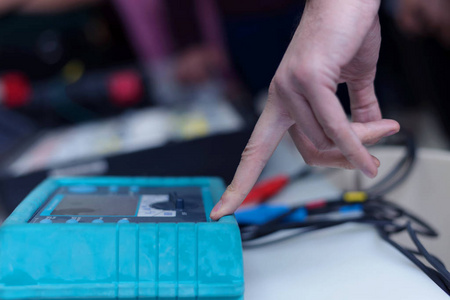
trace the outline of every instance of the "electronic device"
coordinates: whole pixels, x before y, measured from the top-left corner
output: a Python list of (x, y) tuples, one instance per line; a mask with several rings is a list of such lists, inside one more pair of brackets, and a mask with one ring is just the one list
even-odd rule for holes
[(214, 222), (208, 217), (212, 208), (219, 200), (225, 188), (221, 179), (201, 177), (183, 178), (104, 177), (68, 178), (49, 178), (32, 191), (0, 227), (0, 299), (209, 299), (234, 300), (243, 299), (244, 282), (243, 276), (242, 246), (238, 227), (234, 216), (226, 216)]

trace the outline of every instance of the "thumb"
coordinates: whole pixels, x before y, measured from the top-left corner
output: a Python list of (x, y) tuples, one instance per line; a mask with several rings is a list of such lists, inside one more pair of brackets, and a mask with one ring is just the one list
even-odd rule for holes
[(351, 127), (362, 143), (366, 145), (372, 145), (378, 142), (382, 138), (392, 135), (396, 133), (401, 129), (399, 123), (394, 120), (386, 119), (381, 119), (381, 120), (364, 123), (359, 123), (355, 122), (351, 123)]

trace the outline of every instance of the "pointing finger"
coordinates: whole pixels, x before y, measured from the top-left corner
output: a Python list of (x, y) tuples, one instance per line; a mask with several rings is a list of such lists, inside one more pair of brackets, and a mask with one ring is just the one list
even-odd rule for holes
[(269, 101), (266, 107), (257, 123), (250, 139), (242, 155), (241, 160), (231, 184), (227, 188), (220, 200), (213, 209), (210, 215), (211, 219), (216, 220), (225, 215), (233, 213), (240, 205), (256, 182), (265, 165), (279, 143), (284, 134), (293, 122), (288, 118), (286, 114), (281, 113), (279, 109), (273, 102)]

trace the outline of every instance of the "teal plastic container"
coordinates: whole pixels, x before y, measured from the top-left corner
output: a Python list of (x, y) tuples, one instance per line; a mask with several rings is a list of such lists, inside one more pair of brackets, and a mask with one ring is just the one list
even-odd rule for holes
[[(92, 177), (88, 178), (55, 178), (44, 181), (22, 202), (0, 228), (0, 299), (207, 299), (234, 300), (243, 299), (244, 287), (242, 249), (239, 230), (234, 216), (226, 216), (216, 222), (209, 220), (209, 213), (224, 191), (224, 183), (218, 178), (138, 178)], [(29, 222), (46, 200), (61, 186), (77, 186), (86, 184), (98, 186), (177, 187), (201, 187), (206, 217), (206, 222), (166, 223), (78, 223), (74, 224), (62, 223), (43, 224)]]

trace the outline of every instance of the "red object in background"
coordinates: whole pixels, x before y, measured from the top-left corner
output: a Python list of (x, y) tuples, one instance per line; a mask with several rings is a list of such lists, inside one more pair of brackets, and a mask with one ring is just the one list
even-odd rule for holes
[(265, 201), (276, 194), (288, 184), (291, 178), (287, 175), (280, 175), (270, 179), (262, 181), (254, 186), (254, 187), (247, 196), (241, 205), (242, 206), (250, 204), (257, 204)]
[(138, 103), (141, 99), (144, 93), (142, 80), (140, 75), (137, 72), (129, 70), (130, 71), (124, 71), (113, 73), (108, 79), (108, 89), (111, 101), (118, 106), (122, 107), (131, 106)]
[(309, 210), (317, 209), (326, 207), (327, 203), (326, 200), (322, 199), (321, 200), (317, 200), (309, 203), (304, 206)]
[(31, 92), (31, 88), (30, 83), (27, 77), (23, 74), (19, 72), (10, 72), (0, 77), (0, 81), (3, 86), (3, 93), (2, 101), (6, 107), (11, 108), (15, 108), (23, 106), (27, 104), (30, 98)]

